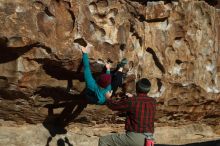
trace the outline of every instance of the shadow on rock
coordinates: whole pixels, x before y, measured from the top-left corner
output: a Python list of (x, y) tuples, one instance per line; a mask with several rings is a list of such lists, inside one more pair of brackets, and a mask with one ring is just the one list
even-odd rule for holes
[(49, 131), (52, 137), (53, 137), (57, 134), (64, 134), (67, 132), (65, 128), (68, 124), (74, 120), (84, 109), (87, 105), (87, 101), (86, 100), (82, 94), (78, 94), (67, 92), (66, 89), (58, 87), (42, 87), (35, 93), (37, 94), (42, 98), (44, 99), (42, 104), (44, 104), (44, 106), (48, 111), (48, 115), (46, 119), (44, 120), (43, 124), (45, 128)]
[[(68, 146), (72, 146), (74, 145), (70, 143), (68, 138), (66, 136), (63, 141), (62, 137), (61, 139), (60, 137), (57, 141), (57, 146), (65, 146), (66, 143)], [(52, 137), (48, 137), (48, 138), (47, 142), (45, 146), (50, 146), (50, 142), (52, 141)]]
[[(45, 122), (44, 120), (43, 125), (49, 132), (51, 136), (52, 137), (56, 136), (58, 134), (66, 134), (67, 132), (67, 131), (64, 126), (60, 125), (57, 125), (55, 122), (53, 123), (46, 121)], [(48, 140), (49, 142), (49, 138), (50, 138), (49, 136)]]
[(48, 137), (47, 142), (45, 146), (49, 146), (49, 143), (52, 141), (52, 137)]
[(73, 146), (69, 141), (67, 137), (65, 137), (64, 141), (62, 138), (58, 139), (57, 144), (57, 146), (65, 146), (65, 142), (68, 146)]

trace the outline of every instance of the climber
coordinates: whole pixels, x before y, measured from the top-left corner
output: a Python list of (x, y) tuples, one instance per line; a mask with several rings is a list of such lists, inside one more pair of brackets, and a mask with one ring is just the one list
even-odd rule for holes
[(129, 145), (136, 146), (153, 146), (154, 121), (156, 106), (156, 101), (154, 98), (150, 97), (147, 95), (150, 90), (151, 86), (151, 84), (149, 80), (145, 78), (141, 78), (136, 84), (136, 92), (137, 96), (126, 98), (119, 100), (113, 100), (112, 97), (108, 97), (106, 104), (110, 109), (117, 111), (126, 111), (127, 113), (125, 125), (126, 134), (117, 134), (117, 133), (101, 137), (99, 140), (99, 146), (125, 146)]
[(87, 47), (82, 47), (83, 57), (84, 72), (84, 76), (86, 84), (86, 88), (85, 92), (86, 98), (88, 103), (93, 104), (101, 104), (99, 105), (105, 104), (106, 100), (106, 98), (108, 98), (114, 94), (119, 86), (121, 86), (122, 82), (123, 73), (122, 73), (124, 65), (127, 64), (127, 59), (122, 59), (122, 60), (117, 66), (117, 71), (113, 72), (112, 76), (110, 70), (111, 69), (111, 65), (109, 62), (105, 64), (106, 69), (106, 73), (101, 74), (97, 82), (96, 81), (93, 77), (91, 71), (89, 63), (88, 54), (87, 55), (88, 49), (88, 44)]
[[(117, 66), (116, 70), (111, 74), (110, 71), (111, 65), (110, 63), (106, 63), (106, 73), (101, 74), (97, 83), (93, 77), (90, 69), (88, 56), (87, 52), (89, 48), (88, 49), (88, 44), (87, 47), (82, 48), (83, 56), (84, 72), (84, 76), (86, 84), (86, 88), (82, 93), (78, 95), (74, 95), (74, 97), (73, 101), (66, 103), (65, 107), (61, 113), (56, 119), (55, 125), (59, 126), (63, 126), (64, 127), (79, 114), (80, 114), (87, 104), (101, 104), (99, 105), (105, 104), (106, 100), (106, 97), (110, 97), (110, 96), (114, 95), (117, 89), (122, 83), (123, 73), (122, 73), (124, 65), (127, 64), (127, 59), (123, 59)], [(69, 85), (73, 86), (72, 85), (72, 81), (70, 80), (71, 81), (68, 80)], [(76, 105), (80, 105), (76, 108), (75, 110)], [(68, 91), (71, 89), (69, 88), (66, 90)]]

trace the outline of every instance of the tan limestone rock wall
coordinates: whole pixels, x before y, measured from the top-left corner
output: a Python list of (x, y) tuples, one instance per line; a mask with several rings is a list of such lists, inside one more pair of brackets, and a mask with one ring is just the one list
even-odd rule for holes
[(95, 73), (100, 72), (104, 62), (108, 59), (113, 60), (113, 67), (115, 67), (118, 61), (124, 57), (128, 58), (129, 63), (126, 67), (128, 76), (134, 76), (137, 78), (146, 77), (150, 79), (152, 83), (151, 96), (158, 97), (158, 110), (157, 121), (163, 124), (173, 120), (181, 124), (202, 119), (203, 121), (208, 122), (207, 118), (215, 118), (211, 123), (215, 125), (220, 123), (216, 120), (220, 115), (220, 110), (219, 106), (220, 99), (219, 94), (220, 90), (219, 73), (219, 50), (220, 14), (218, 9), (203, 1), (155, 1), (145, 2), (118, 0), (103, 0), (99, 1), (91, 0), (82, 0), (78, 1), (74, 0), (37, 0), (33, 1), (25, 0), (0, 0), (0, 97), (0, 118), (7, 120), (22, 121), (33, 123), (42, 122), (47, 115), (48, 110), (45, 106), (48, 104), (54, 104), (67, 98), (75, 96), (66, 92), (65, 87), (73, 82), (73, 88), (78, 91), (82, 91), (84, 87), (82, 73), (80, 46), (88, 43), (93, 45), (89, 53), (91, 60), (92, 69)]

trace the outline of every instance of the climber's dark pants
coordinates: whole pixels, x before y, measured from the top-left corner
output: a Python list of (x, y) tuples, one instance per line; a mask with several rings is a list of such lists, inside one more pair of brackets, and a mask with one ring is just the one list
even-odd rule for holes
[(123, 73), (119, 71), (116, 71), (112, 73), (112, 80), (111, 84), (113, 92), (113, 95), (115, 95), (116, 90), (117, 92), (118, 87), (121, 87), (122, 86), (123, 74)]

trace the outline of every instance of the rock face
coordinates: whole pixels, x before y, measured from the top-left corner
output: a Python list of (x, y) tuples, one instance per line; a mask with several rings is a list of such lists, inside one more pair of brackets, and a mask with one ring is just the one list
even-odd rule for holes
[(51, 111), (48, 105), (53, 105), (58, 108), (53, 111), (53, 115), (59, 113), (62, 107), (59, 106), (60, 103), (66, 103), (67, 99), (74, 98), (74, 94), (71, 94), (65, 91), (66, 88), (71, 88), (80, 93), (84, 87), (82, 75), (81, 52), (80, 47), (89, 44), (93, 45), (89, 53), (91, 60), (92, 71), (96, 73), (100, 72), (104, 62), (109, 59), (113, 61), (113, 67), (115, 67), (118, 61), (124, 57), (128, 58), (129, 62), (126, 68), (128, 76), (135, 76), (137, 79), (143, 77), (149, 78), (152, 83), (151, 96), (158, 97), (158, 106), (157, 123), (174, 125), (183, 124), (199, 121), (202, 121), (215, 126), (219, 124), (220, 108), (220, 60), (219, 56), (220, 40), (220, 14), (219, 5), (216, 4), (216, 8), (203, 1), (190, 0), (178, 1), (156, 1), (144, 2), (132, 0), (128, 1), (122, 0), (79, 0), (8, 0), (6, 1), (0, 0), (0, 119), (9, 120), (20, 122), (25, 121), (31, 123), (38, 123), (43, 121)]

